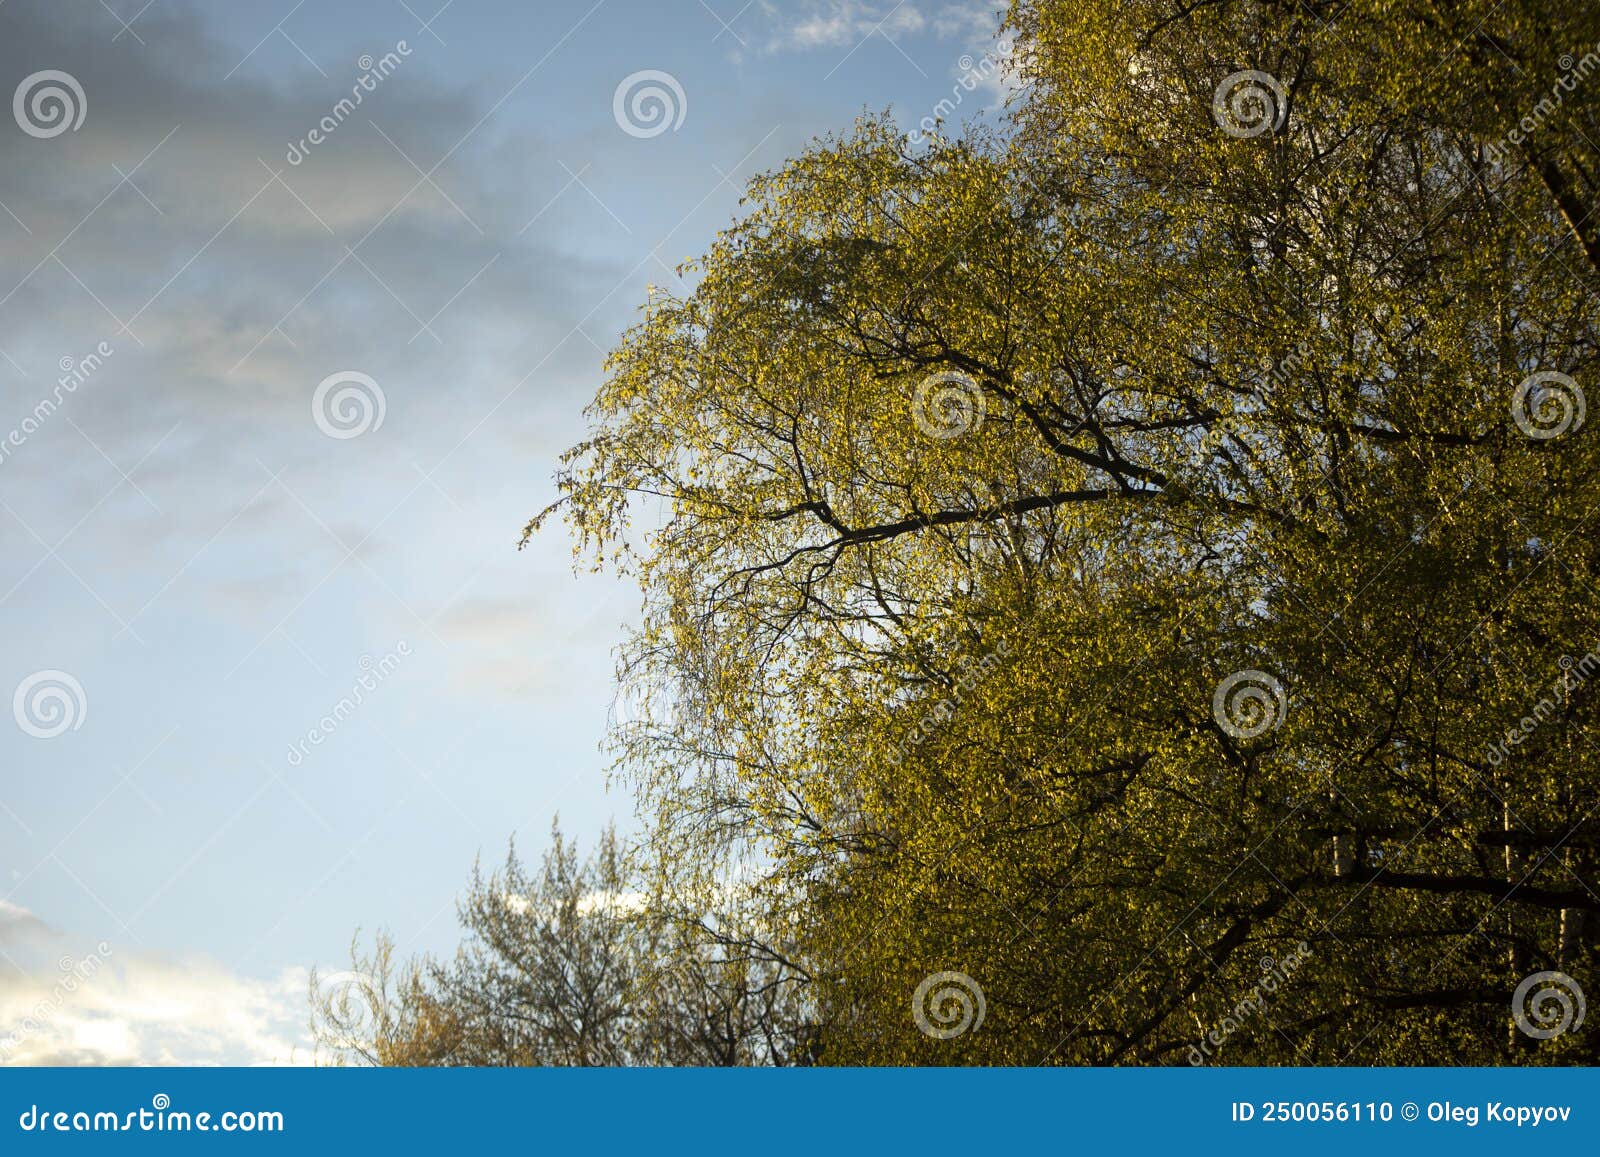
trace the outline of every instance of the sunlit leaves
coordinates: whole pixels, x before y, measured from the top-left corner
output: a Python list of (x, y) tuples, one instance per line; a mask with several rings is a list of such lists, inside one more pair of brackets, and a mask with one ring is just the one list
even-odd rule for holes
[[(631, 560), (647, 598), (644, 629), (625, 652), (679, 699), (669, 726), (619, 732), (619, 757), (655, 827), (663, 874), (690, 888), (740, 854), (806, 974), (832, 1061), (1174, 1061), (1257, 981), (1260, 959), (1310, 944), (1310, 957), (1264, 1019), (1229, 1039), (1225, 1061), (1551, 1059), (1585, 1047), (1568, 1041), (1507, 1055), (1505, 996), (1533, 966), (1593, 967), (1597, 903), (1593, 838), (1569, 841), (1597, 803), (1591, 697), (1574, 692), (1511, 760), (1489, 761), (1490, 744), (1542, 697), (1560, 656), (1600, 645), (1592, 519), (1600, 503), (1593, 430), (1533, 441), (1510, 418), (1517, 383), (1544, 368), (1600, 389), (1595, 259), (1579, 208), (1595, 206), (1595, 92), (1575, 87), (1516, 147), (1500, 148), (1563, 65), (1600, 42), (1600, 15), (1580, 5), (1515, 4), (1176, 5), (1019, 2), (1011, 15), (1033, 84), (1009, 133), (910, 144), (887, 118), (870, 118), (752, 185), (745, 214), (691, 271), (685, 294), (656, 294), (615, 355), (591, 412), (595, 436), (565, 459), (562, 507), (587, 558), (607, 559), (642, 526), (649, 536)], [(921, 978), (948, 969), (971, 976), (988, 996), (985, 1027), (957, 1041), (932, 1041), (912, 1027), (906, 1002)], [(1284, 92), (1282, 123), (1254, 136), (1223, 131), (1214, 104), (1219, 81), (1242, 70), (1269, 73)], [(1279, 725), (1241, 736), (1213, 717), (1214, 689), (1237, 671), (1261, 671), (1285, 689)], [(931, 375), (981, 391), (981, 420), (933, 432), (916, 404)], [(1418, 1050), (1442, 1022), (1452, 1024), (1446, 1057)]]

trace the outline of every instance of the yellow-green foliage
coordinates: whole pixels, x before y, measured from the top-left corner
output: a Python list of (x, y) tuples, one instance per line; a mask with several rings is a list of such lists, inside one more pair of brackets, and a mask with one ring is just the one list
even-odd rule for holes
[[(1598, 399), (1600, 75), (1560, 85), (1600, 43), (1600, 6), (1523, 0), (1177, 4), (1172, 0), (1017, 2), (1010, 20), (1031, 85), (1007, 131), (911, 145), (888, 118), (870, 118), (752, 185), (744, 215), (689, 272), (689, 296), (656, 295), (610, 362), (588, 441), (567, 456), (561, 504), (588, 558), (631, 566), (645, 590), (647, 622), (625, 655), (630, 670), (671, 690), (679, 709), (617, 735), (667, 876), (696, 887), (743, 855), (786, 957), (802, 968), (826, 1060), (857, 1063), (1179, 1063), (1299, 943), (1309, 948), (1295, 974), (1211, 1054), (1227, 1063), (1534, 1063), (1598, 1058), (1594, 1029), (1541, 1042), (1511, 1030), (1510, 994), (1525, 974), (1561, 968), (1600, 995), (1596, 701), (1586, 674), (1507, 752), (1494, 747), (1600, 639), (1598, 418), (1544, 439), (1517, 424), (1520, 382), (1555, 370)], [(935, 971), (966, 973), (987, 999), (983, 1025), (948, 1041), (917, 1031), (911, 994)], [(1242, 738), (1212, 708), (1219, 683), (1258, 670), (1282, 686), (1273, 726)], [(1225, 132), (1213, 103), (1223, 78), (1248, 68), (1277, 81), (1267, 132)], [(630, 517), (650, 531), (641, 550), (625, 550)]]

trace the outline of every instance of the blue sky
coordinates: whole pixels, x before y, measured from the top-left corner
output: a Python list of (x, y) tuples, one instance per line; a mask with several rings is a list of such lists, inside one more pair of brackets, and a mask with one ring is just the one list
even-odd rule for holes
[[(475, 856), (497, 859), (514, 833), (525, 856), (543, 848), (552, 814), (586, 840), (630, 802), (606, 786), (602, 741), (614, 693), (612, 649), (637, 610), (638, 591), (572, 571), (568, 541), (557, 531), (516, 552), (521, 524), (549, 500), (555, 455), (579, 438), (603, 358), (646, 295), (732, 219), (743, 182), (868, 110), (892, 109), (911, 128), (994, 46), (997, 0), (889, 2), (372, 0), (179, 3), (175, 0), (9, 0), (0, 7), (0, 87), (22, 98), (0, 125), (0, 689), (12, 703), (0, 747), (0, 1061), (301, 1061), (307, 966), (340, 967), (356, 926), (389, 928), (405, 951), (451, 949), (455, 902)], [(675, 127), (618, 122), (615, 97), (626, 77), (662, 72)], [(74, 129), (25, 99), (41, 85), (65, 92)], [(998, 84), (963, 93), (962, 118), (1004, 99)], [(333, 128), (289, 158), (326, 116)], [(368, 76), (359, 108), (336, 108)], [(101, 956), (91, 981), (62, 983)]]

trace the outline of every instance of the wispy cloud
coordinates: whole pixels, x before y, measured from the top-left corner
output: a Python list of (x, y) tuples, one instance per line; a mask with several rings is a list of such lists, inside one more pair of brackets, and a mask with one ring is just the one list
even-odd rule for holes
[(788, 43), (797, 48), (847, 47), (878, 31), (891, 37), (919, 32), (928, 26), (928, 21), (919, 8), (911, 3), (870, 3), (865, 0), (834, 0), (824, 5), (812, 5), (810, 11), (794, 20), (785, 31)]
[(82, 943), (57, 931), (26, 909), (0, 901), (0, 1064), (47, 1065), (116, 1065), (120, 1064), (243, 1065), (308, 1063), (312, 1056), (304, 1028), (307, 1017), (307, 973), (302, 969), (286, 969), (271, 980), (247, 979), (206, 960), (177, 961), (122, 950), (112, 943)]
[(849, 48), (879, 33), (892, 40), (904, 36), (926, 35), (974, 45), (994, 38), (1005, 6), (994, 0), (969, 0), (965, 3), (918, 4), (905, 0), (809, 0), (803, 4), (763, 5), (775, 27), (767, 46), (771, 51)]

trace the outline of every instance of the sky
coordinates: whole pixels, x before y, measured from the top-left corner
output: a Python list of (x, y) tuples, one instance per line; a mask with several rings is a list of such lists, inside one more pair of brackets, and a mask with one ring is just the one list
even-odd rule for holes
[(0, 836), (0, 1063), (305, 1063), (308, 968), (346, 968), (352, 935), (387, 928), (403, 953), (452, 950), (456, 902), (476, 857), (538, 856), (555, 815), (580, 840), (631, 814), (625, 790), (608, 790), (603, 740), (615, 697), (614, 649), (639, 611), (638, 589), (573, 570), (570, 542), (557, 526), (518, 552), (521, 526), (551, 499), (557, 455), (580, 438), (605, 357), (654, 285), (682, 289), (673, 271), (734, 219), (744, 182), (867, 112), (891, 109), (908, 130), (959, 94), (956, 120), (991, 115), (1006, 93), (992, 76), (973, 88), (973, 64), (1005, 50), (995, 39), (999, 0), (321, 0), (0, 0), (0, 94), (13, 93), (10, 118), (0, 115), (0, 640)]

